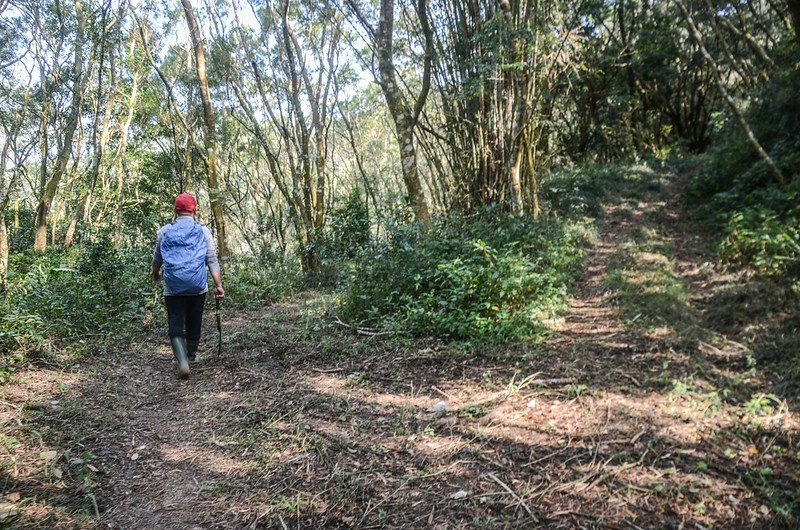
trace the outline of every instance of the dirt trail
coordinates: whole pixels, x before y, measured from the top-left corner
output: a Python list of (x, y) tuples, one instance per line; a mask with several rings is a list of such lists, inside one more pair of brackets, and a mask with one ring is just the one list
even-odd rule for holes
[[(748, 396), (770, 386), (742, 361), (745, 351), (729, 351), (724, 337), (704, 328), (702, 287), (715, 278), (685, 251), (673, 187), (610, 207), (575, 300), (547, 343), (465, 353), (440, 344), (397, 337), (362, 337), (332, 324), (322, 315), (323, 301), (313, 293), (262, 311), (225, 311), (226, 352), (216, 359), (214, 330), (208, 317), (203, 362), (186, 383), (173, 378), (167, 342), (157, 336), (65, 371), (31, 370), (0, 390), (3, 463), (0, 480), (11, 526), (42, 528), (204, 529), (209, 528), (790, 528), (797, 479), (796, 414), (776, 407), (755, 408)], [(662, 315), (630, 303), (651, 295), (664, 306)], [(669, 280), (676, 296), (666, 297), (658, 288), (657, 278)], [(731, 354), (722, 363), (718, 351)]]

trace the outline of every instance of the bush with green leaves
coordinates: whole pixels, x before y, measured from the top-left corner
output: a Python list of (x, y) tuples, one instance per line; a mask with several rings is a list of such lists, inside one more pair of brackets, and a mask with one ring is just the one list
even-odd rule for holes
[(10, 256), (7, 297), (4, 304), (0, 305), (0, 350), (7, 352), (0, 360), (0, 379), (7, 376), (10, 365), (20, 362), (32, 354), (40, 354), (55, 348), (63, 341), (99, 341), (113, 333), (125, 333), (143, 323), (146, 315), (159, 305), (158, 288), (150, 279), (148, 275), (152, 250), (143, 246), (119, 250), (111, 245), (108, 233), (104, 233), (67, 252), (53, 251), (40, 255), (27, 251)]
[(800, 196), (793, 194), (796, 205), (783, 213), (764, 206), (753, 206), (742, 208), (730, 214), (719, 249), (722, 257), (732, 262), (753, 265), (764, 274), (787, 274), (794, 278), (800, 278), (800, 200)]
[(223, 283), (226, 291), (225, 304), (241, 308), (247, 308), (258, 307), (281, 300), (291, 295), (301, 281), (302, 277), (298, 264), (278, 259), (269, 260), (265, 259), (241, 257), (233, 257), (225, 261), (223, 273)]
[(318, 285), (335, 285), (340, 279), (342, 270), (368, 246), (371, 238), (370, 229), (371, 224), (367, 204), (358, 189), (354, 189), (340, 206), (331, 209), (326, 229), (320, 236), (316, 246), (321, 263), (321, 271), (305, 279), (310, 283)]
[(776, 178), (757, 154), (733, 120), (724, 121), (720, 131), (727, 138), (710, 152), (705, 169), (692, 180), (688, 195), (701, 219), (714, 222), (718, 228), (720, 257), (726, 261), (753, 267), (763, 274), (785, 275), (792, 281), (800, 280), (800, 167), (800, 108), (797, 104), (797, 94), (800, 89), (800, 70), (793, 67), (797, 60), (796, 48), (776, 49), (775, 60), (784, 67), (776, 69), (774, 77), (751, 94), (753, 103), (747, 110), (747, 119), (760, 142), (783, 173), (783, 182)]
[(339, 260), (352, 259), (370, 243), (370, 220), (367, 205), (359, 190), (355, 189), (350, 193), (345, 201), (340, 207), (334, 208), (330, 212), (328, 225), (324, 240), (326, 257)]
[(493, 209), (469, 217), (452, 215), (422, 231), (413, 225), (397, 225), (390, 233), (388, 241), (375, 245), (355, 261), (345, 280), (346, 288), (343, 311), (348, 318), (374, 325), (390, 325), (416, 334), (454, 339), (510, 340), (537, 336), (541, 328), (540, 321), (564, 307), (569, 287), (579, 274), (586, 226), (555, 221), (516, 217)]

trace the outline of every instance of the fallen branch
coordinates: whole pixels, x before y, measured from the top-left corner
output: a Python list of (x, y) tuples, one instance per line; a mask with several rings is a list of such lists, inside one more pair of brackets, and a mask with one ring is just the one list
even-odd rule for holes
[(622, 376), (630, 380), (636, 387), (640, 387), (642, 386), (640, 382), (632, 376), (628, 374), (623, 373)]
[(372, 328), (351, 325), (344, 322), (338, 317), (333, 318), (333, 323), (346, 328), (350, 329), (354, 331), (358, 334), (368, 336), (381, 336), (392, 335), (396, 333), (393, 331), (382, 331)]
[(408, 478), (396, 489), (391, 493), (383, 497), (383, 499), (373, 506), (371, 506), (371, 500), (369, 501), (366, 509), (361, 518), (356, 526), (360, 526), (364, 521), (369, 513), (370, 513), (382, 505), (396, 494), (410, 482), (414, 478), (413, 476)]
[(571, 446), (572, 438), (570, 438), (566, 446), (559, 450), (551, 453), (534, 461), (528, 463), (521, 466), (522, 467), (529, 467), (537, 464), (545, 460), (547, 460), (553, 457), (563, 453), (568, 450)]
[(534, 379), (527, 384), (530, 386), (548, 386), (563, 385), (572, 383), (575, 381), (571, 378), (551, 378), (549, 379)]
[(430, 388), (443, 396), (451, 400), (455, 401), (455, 400), (452, 395), (438, 388), (438, 387), (434, 385)]

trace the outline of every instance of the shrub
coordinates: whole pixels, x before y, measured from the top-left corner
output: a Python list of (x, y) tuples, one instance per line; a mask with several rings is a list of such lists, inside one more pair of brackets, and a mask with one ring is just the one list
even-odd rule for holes
[(535, 221), (529, 218), (518, 218), (492, 209), (470, 217), (453, 215), (421, 232), (412, 225), (399, 225), (390, 232), (388, 242), (377, 244), (355, 261), (345, 280), (346, 288), (343, 309), (347, 317), (375, 324), (399, 326), (415, 334), (458, 339), (481, 339), (506, 340), (536, 336), (541, 327), (538, 321), (563, 307), (568, 288), (577, 275), (582, 257), (582, 235), (576, 226), (552, 220)]
[(789, 274), (795, 278), (800, 277), (800, 206), (796, 206), (787, 212), (778, 212), (761, 204), (740, 209), (730, 215), (719, 249), (723, 258), (735, 263), (753, 265), (761, 272), (767, 274)]
[(709, 153), (707, 169), (694, 178), (690, 184), (689, 196), (700, 219), (714, 222), (718, 230), (718, 250), (722, 259), (735, 264), (750, 266), (765, 274), (786, 275), (793, 281), (800, 279), (800, 205), (800, 183), (797, 169), (800, 165), (800, 107), (796, 103), (796, 95), (800, 87), (800, 70), (793, 68), (797, 58), (790, 49), (776, 49), (775, 60), (783, 66), (777, 69), (774, 77), (751, 94), (752, 105), (748, 108), (747, 118), (761, 144), (784, 173), (786, 182), (778, 182), (730, 119), (722, 129), (728, 138)]
[(370, 219), (367, 204), (361, 195), (358, 189), (354, 189), (342, 205), (330, 211), (328, 224), (326, 229), (320, 236), (317, 248), (322, 267), (320, 272), (305, 280), (314, 285), (335, 285), (341, 278), (342, 270), (368, 246), (370, 241)]
[(159, 305), (156, 285), (149, 280), (150, 249), (144, 247), (117, 249), (110, 244), (107, 232), (68, 252), (52, 251), (42, 255), (36, 255), (29, 251), (12, 255), (9, 264), (9, 281), (6, 304), (0, 307), (0, 350), (7, 352), (0, 360), (0, 371), (7, 373), (13, 364), (20, 362), (30, 355), (48, 351), (61, 342), (105, 337), (112, 332), (124, 332), (142, 323), (146, 315)]
[(239, 257), (232, 258), (225, 263), (223, 273), (223, 282), (226, 292), (226, 304), (241, 308), (256, 307), (275, 302), (291, 295), (301, 278), (299, 267), (295, 264), (280, 260), (269, 260)]

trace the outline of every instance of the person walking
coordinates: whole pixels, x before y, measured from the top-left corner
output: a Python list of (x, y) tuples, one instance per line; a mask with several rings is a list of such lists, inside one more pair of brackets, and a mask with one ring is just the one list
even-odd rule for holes
[(172, 348), (178, 367), (178, 376), (182, 379), (189, 378), (189, 364), (199, 362), (197, 351), (201, 335), (203, 312), (208, 288), (207, 269), (210, 271), (215, 285), (214, 294), (217, 299), (225, 296), (213, 236), (207, 227), (195, 221), (196, 199), (188, 193), (181, 193), (175, 198), (174, 207), (176, 215), (175, 221), (159, 228), (152, 263), (152, 278), (156, 283), (163, 279), (165, 303), (168, 315), (168, 332)]

